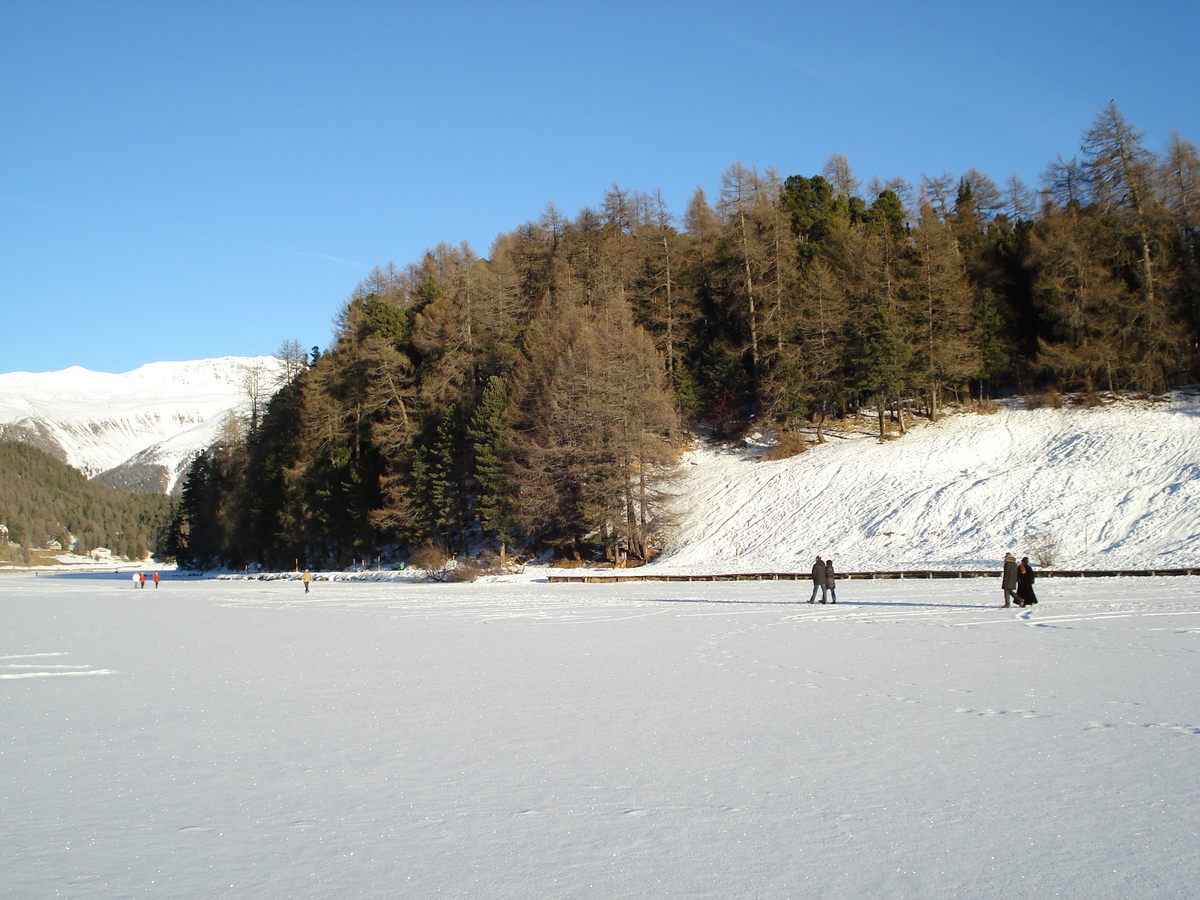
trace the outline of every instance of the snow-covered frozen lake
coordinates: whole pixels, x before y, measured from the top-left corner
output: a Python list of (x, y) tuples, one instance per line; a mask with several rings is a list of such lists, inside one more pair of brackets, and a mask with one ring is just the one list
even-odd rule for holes
[(1002, 610), (998, 580), (841, 582), (838, 606), (809, 606), (804, 582), (441, 585), (318, 583), (307, 597), (296, 582), (216, 581), (172, 576), (160, 589), (135, 590), (125, 578), (0, 576), (0, 895), (13, 898), (680, 897), (745, 898), (1137, 898), (1194, 896), (1200, 872), (1200, 578), (1041, 579), (1038, 608)]

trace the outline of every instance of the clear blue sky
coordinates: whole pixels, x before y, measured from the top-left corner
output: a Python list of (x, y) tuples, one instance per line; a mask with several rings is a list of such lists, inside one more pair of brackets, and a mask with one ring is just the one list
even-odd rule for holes
[(1160, 151), (1174, 128), (1200, 144), (1200, 2), (1016, 2), (494, 2), (75, 2), (0, 0), (0, 372), (57, 370), (72, 365), (119, 373), (151, 361), (273, 353), (286, 338), (325, 347), (338, 309), (370, 267), (392, 261), (401, 267), (438, 242), (468, 241), (483, 256), (496, 236), (538, 216), (550, 201), (572, 217), (584, 205), (599, 205), (610, 186), (662, 194), (679, 214), (698, 185), (715, 197), (722, 172), (734, 161), (787, 174), (817, 174), (834, 151), (847, 154), (860, 180), (980, 169), (1001, 185), (1015, 171), (1033, 186), (1049, 161), (1076, 154), (1081, 133), (1111, 99)]

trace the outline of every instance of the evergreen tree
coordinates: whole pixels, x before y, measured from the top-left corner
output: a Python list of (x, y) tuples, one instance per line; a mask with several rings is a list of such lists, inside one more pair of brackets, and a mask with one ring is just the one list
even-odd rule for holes
[(947, 387), (956, 388), (979, 370), (978, 351), (971, 325), (975, 307), (975, 301), (954, 229), (927, 204), (914, 235), (916, 270), (914, 284), (917, 300), (912, 306), (917, 320), (915, 349), (920, 381), (927, 397), (930, 418), (937, 418), (941, 391)]
[(978, 351), (978, 368), (974, 375), (980, 382), (980, 400), (984, 399), (991, 385), (1009, 371), (1010, 359), (1004, 345), (1004, 322), (997, 309), (991, 288), (982, 290), (975, 305), (973, 320)]
[(223, 542), (216, 513), (219, 506), (218, 487), (213, 477), (213, 451), (205, 451), (198, 455), (190, 467), (184, 482), (176, 522), (171, 531), (178, 536), (176, 545), (172, 549), (181, 565), (191, 568), (211, 568), (218, 563)]
[(850, 220), (847, 196), (835, 192), (834, 188), (821, 174), (811, 178), (795, 175), (787, 178), (784, 183), (781, 199), (782, 206), (789, 216), (801, 264), (807, 264), (820, 253), (825, 242), (837, 228), (849, 225)]
[(436, 542), (450, 551), (456, 546), (466, 553), (467, 545), (465, 532), (467, 497), (465, 449), (466, 445), (463, 423), (457, 406), (453, 406), (435, 422), (427, 442), (417, 450), (423, 461), (421, 468), (425, 481), (419, 487), (419, 495), (425, 498), (428, 508), (425, 518), (432, 523)]
[(505, 557), (507, 546), (516, 535), (511, 512), (511, 481), (508, 471), (510, 452), (510, 439), (506, 418), (508, 399), (507, 385), (500, 376), (491, 376), (485, 386), (481, 400), (472, 417), (468, 432), (474, 455), (474, 474), (480, 523), (485, 532), (492, 535), (498, 543), (501, 557)]
[(859, 368), (859, 386), (871, 394), (877, 410), (880, 439), (886, 436), (886, 414), (890, 405), (897, 402), (907, 386), (912, 344), (904, 339), (896, 307), (882, 293), (874, 297), (865, 328), (862, 357)]

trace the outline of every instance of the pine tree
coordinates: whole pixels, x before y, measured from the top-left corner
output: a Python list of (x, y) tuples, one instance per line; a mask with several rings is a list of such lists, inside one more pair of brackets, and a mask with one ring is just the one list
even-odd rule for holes
[(216, 512), (218, 506), (217, 487), (213, 478), (213, 451), (205, 451), (198, 455), (190, 467), (182, 488), (180, 504), (173, 531), (178, 535), (177, 543), (172, 549), (180, 563), (190, 568), (210, 568), (217, 562), (223, 540), (218, 531)]
[(1105, 216), (1105, 224), (1117, 226), (1117, 249), (1123, 243), (1131, 247), (1133, 259), (1123, 273), (1136, 287), (1135, 308), (1125, 316), (1130, 325), (1129, 338), (1137, 345), (1136, 382), (1152, 390), (1165, 390), (1170, 376), (1181, 364), (1188, 336), (1180, 326), (1180, 311), (1174, 301), (1171, 269), (1166, 264), (1169, 255), (1164, 211), (1153, 189), (1157, 166), (1154, 156), (1142, 144), (1144, 135), (1129, 123), (1114, 103), (1109, 102), (1084, 136), (1082, 147), (1092, 200)]
[(886, 436), (885, 417), (890, 404), (899, 399), (907, 384), (907, 375), (912, 345), (905, 340), (896, 309), (884, 294), (874, 296), (864, 332), (863, 351), (859, 368), (859, 386), (872, 394), (878, 414), (880, 439)]
[(500, 376), (491, 376), (485, 386), (481, 400), (472, 417), (468, 432), (474, 456), (474, 475), (480, 523), (485, 532), (493, 535), (498, 544), (501, 558), (506, 555), (507, 546), (515, 537), (515, 528), (511, 514), (511, 484), (508, 467), (510, 453), (509, 432), (506, 420), (508, 393), (505, 381)]
[(1092, 389), (1102, 387), (1116, 391), (1131, 374), (1127, 352), (1131, 345), (1128, 312), (1137, 306), (1127, 284), (1104, 265), (1105, 229), (1095, 210), (1081, 211), (1073, 204), (1062, 211), (1051, 208), (1035, 229), (1031, 257), (1037, 273), (1034, 288), (1038, 312), (1048, 327), (1038, 342), (1038, 362), (1051, 376)]
[(429, 443), (423, 447), (427, 483), (424, 491), (430, 506), (428, 517), (433, 523), (438, 542), (447, 549), (453, 549), (456, 544), (465, 553), (467, 549), (465, 530), (467, 491), (465, 480), (466, 448), (465, 431), (459, 409), (456, 404), (446, 411), (437, 422)]
[(917, 319), (916, 361), (927, 398), (930, 418), (937, 418), (941, 391), (948, 386), (956, 389), (979, 370), (977, 347), (971, 327), (975, 303), (954, 229), (939, 216), (930, 205), (922, 209), (920, 222), (914, 234), (917, 267), (914, 284), (918, 301), (912, 306)]
[(981, 292), (975, 306), (973, 320), (976, 341), (978, 346), (978, 368), (974, 375), (980, 381), (980, 399), (983, 400), (989, 387), (1009, 370), (1010, 358), (1004, 346), (1004, 322), (996, 307), (993, 291), (989, 288)]

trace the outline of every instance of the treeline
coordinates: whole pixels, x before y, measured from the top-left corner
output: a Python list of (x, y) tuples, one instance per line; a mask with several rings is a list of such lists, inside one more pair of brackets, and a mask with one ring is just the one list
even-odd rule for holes
[(8, 542), (18, 546), (17, 554), (7, 554), (26, 563), (33, 548), (47, 548), (56, 541), (62, 549), (70, 549), (74, 538), (76, 551), (85, 554), (98, 547), (108, 548), (116, 555), (132, 558), (140, 558), (163, 548), (165, 535), (175, 514), (175, 503), (164, 495), (130, 494), (87, 479), (81, 472), (24, 443), (0, 441), (0, 523), (8, 528)]
[(733, 165), (714, 203), (699, 189), (677, 221), (660, 196), (612, 188), (601, 206), (568, 218), (551, 205), (541, 217), (497, 238), (486, 260), (463, 246), (440, 245), (403, 269), (378, 268), (356, 288), (339, 315), (333, 346), (313, 358), (246, 433), (224, 441), (198, 460), (185, 489), (173, 545), (183, 561), (196, 565), (342, 563), (428, 542), (455, 552), (483, 539), (501, 552), (511, 542), (647, 557), (661, 538), (679, 434), (688, 421), (769, 422), (785, 430), (868, 407), (903, 424), (905, 409), (935, 416), (948, 397), (960, 402), (1008, 388), (1156, 392), (1195, 378), (1200, 317), (1196, 275), (1200, 166), (1195, 146), (1177, 136), (1157, 155), (1112, 104), (1084, 134), (1079, 156), (1050, 163), (1037, 193), (1013, 176), (1002, 189), (980, 171), (926, 178), (918, 185), (873, 179), (864, 191), (845, 156), (835, 154), (820, 175), (781, 177)]

